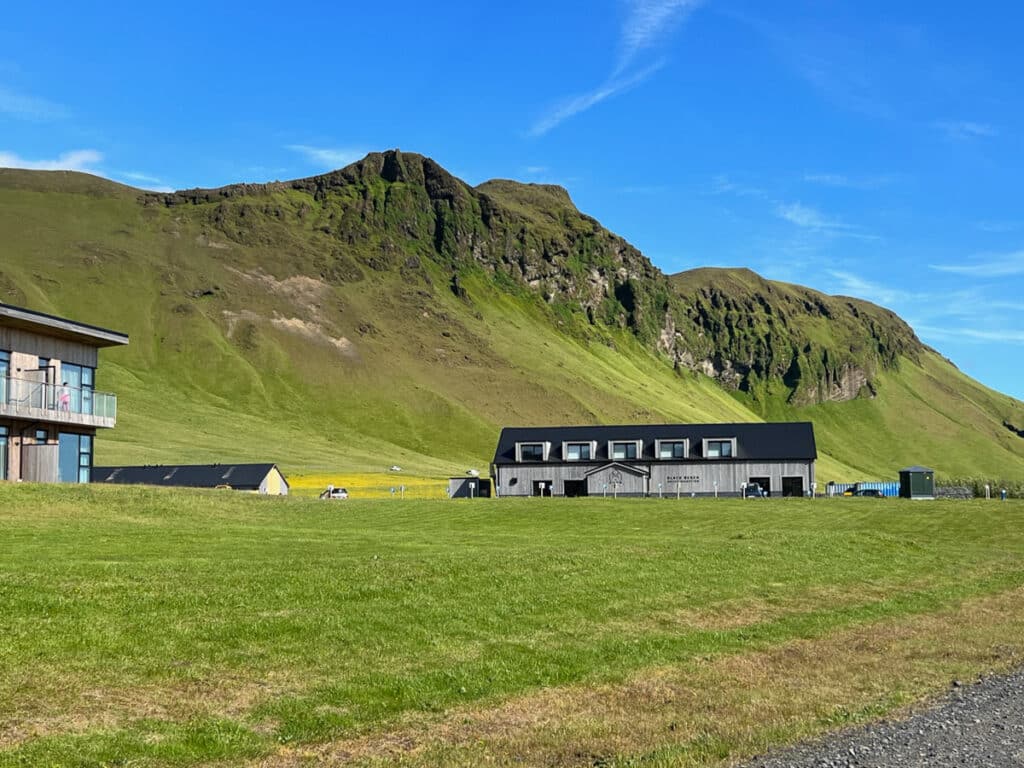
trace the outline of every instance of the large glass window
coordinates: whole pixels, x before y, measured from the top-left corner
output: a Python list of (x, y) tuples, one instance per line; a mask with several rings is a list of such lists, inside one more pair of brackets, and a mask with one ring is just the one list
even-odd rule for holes
[(543, 443), (525, 443), (520, 445), (520, 461), (543, 461), (544, 457), (544, 447)]
[(8, 403), (10, 368), (10, 353), (6, 351), (0, 351), (0, 403)]
[(681, 459), (686, 458), (686, 441), (660, 441), (659, 446), (659, 459)]
[(569, 443), (566, 447), (566, 459), (570, 461), (590, 460), (592, 458), (591, 451), (591, 443)]
[(67, 363), (61, 363), (61, 381), (57, 383), (58, 395), (58, 407), (63, 410), (68, 410), (75, 413), (91, 414), (93, 410), (94, 368)]
[(637, 458), (637, 444), (634, 440), (627, 442), (612, 442), (611, 456), (613, 460), (628, 460)]
[(8, 469), (8, 428), (5, 426), (0, 426), (0, 480), (6, 480)]
[(732, 456), (732, 440), (707, 440), (707, 448), (706, 457), (711, 458), (727, 458)]
[(59, 440), (59, 471), (58, 478), (60, 482), (77, 483), (86, 483), (90, 482), (92, 459), (92, 437), (88, 435), (82, 435), (67, 433), (60, 433)]

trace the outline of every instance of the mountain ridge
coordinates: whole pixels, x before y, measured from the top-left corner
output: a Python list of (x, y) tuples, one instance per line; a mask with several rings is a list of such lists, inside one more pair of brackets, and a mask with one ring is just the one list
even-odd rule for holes
[[(134, 339), (129, 351), (113, 353), (99, 374), (124, 393), (123, 423), (99, 444), (103, 462), (183, 461), (187, 452), (211, 458), (261, 458), (260, 441), (285, 453), (284, 464), (307, 469), (418, 463), (425, 471), (441, 472), (489, 454), (499, 426), (512, 423), (634, 422), (644, 420), (732, 421), (811, 418), (822, 437), (824, 474), (840, 478), (867, 471), (893, 473), (892, 463), (944, 463), (957, 473), (1024, 469), (1021, 438), (1002, 425), (1024, 423), (1021, 405), (966, 378), (921, 341), (894, 313), (866, 302), (765, 280), (751, 272), (705, 268), (667, 276), (636, 248), (579, 210), (562, 188), (494, 179), (472, 188), (423, 155), (388, 151), (326, 174), (283, 182), (154, 193), (74, 176), (0, 171), (0, 296), (2, 300), (127, 330)], [(253, 446), (215, 435), (194, 436), (201, 424), (254, 436)], [(864, 440), (888, 440), (893, 449), (864, 455)]]

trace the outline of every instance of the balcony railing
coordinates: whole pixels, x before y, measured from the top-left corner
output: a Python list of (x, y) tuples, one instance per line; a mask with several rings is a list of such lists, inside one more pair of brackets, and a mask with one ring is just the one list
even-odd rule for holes
[(114, 394), (96, 391), (90, 388), (66, 386), (10, 377), (0, 377), (0, 414), (41, 420), (83, 424), (94, 426), (112, 426), (116, 420), (117, 400)]

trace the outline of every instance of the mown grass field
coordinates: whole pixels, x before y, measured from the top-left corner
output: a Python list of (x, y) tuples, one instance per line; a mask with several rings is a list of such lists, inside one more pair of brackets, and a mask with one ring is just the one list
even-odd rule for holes
[(332, 761), (359, 764), (595, 764), (709, 765), (818, 730), (878, 715), (965, 676), (1020, 661), (1024, 631), (1024, 503), (843, 500), (387, 500), (335, 503), (212, 492), (128, 488), (0, 486), (0, 765), (298, 765)]

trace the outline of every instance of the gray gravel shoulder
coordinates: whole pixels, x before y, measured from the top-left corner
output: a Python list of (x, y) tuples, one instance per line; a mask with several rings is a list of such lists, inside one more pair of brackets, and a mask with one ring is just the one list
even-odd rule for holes
[(982, 768), (1012, 768), (1024, 765), (1024, 668), (1012, 674), (984, 678), (973, 684), (961, 686), (956, 683), (944, 697), (928, 708), (899, 721), (884, 721), (828, 735), (820, 740), (804, 743), (757, 758), (743, 764), (741, 768), (939, 768), (968, 766)]

